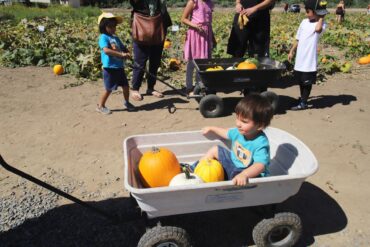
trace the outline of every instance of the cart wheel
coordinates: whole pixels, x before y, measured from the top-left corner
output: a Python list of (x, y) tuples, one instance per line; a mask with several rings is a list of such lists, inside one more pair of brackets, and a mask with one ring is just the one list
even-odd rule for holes
[(265, 219), (260, 222), (254, 227), (253, 232), (253, 239), (256, 245), (260, 247), (280, 247), (293, 246), (297, 242), (301, 235), (302, 229), (301, 221), (298, 215), (291, 213), (280, 213), (275, 215), (275, 217), (270, 219)]
[(221, 116), (224, 110), (224, 104), (222, 99), (216, 95), (210, 94), (211, 95), (207, 95), (201, 99), (199, 105), (199, 109), (202, 115), (207, 118), (212, 118), (216, 117)]
[(268, 99), (270, 102), (272, 106), (274, 112), (276, 112), (278, 106), (279, 96), (273, 92), (269, 91), (263, 91), (265, 92), (261, 92), (260, 95)]
[[(197, 83), (194, 88), (193, 91), (194, 94), (196, 95), (200, 95), (202, 94), (202, 90), (201, 86)], [(199, 103), (201, 98), (195, 98), (195, 100)]]
[(138, 247), (187, 247), (191, 246), (188, 235), (184, 229), (176, 227), (166, 226), (156, 226), (146, 232), (141, 238), (138, 244)]

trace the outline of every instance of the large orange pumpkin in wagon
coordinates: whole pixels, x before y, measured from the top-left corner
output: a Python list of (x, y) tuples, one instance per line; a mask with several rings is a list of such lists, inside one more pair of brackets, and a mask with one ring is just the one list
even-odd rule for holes
[(168, 186), (172, 178), (181, 172), (181, 168), (179, 163), (176, 157), (169, 149), (163, 148), (152, 147), (152, 149), (144, 153), (141, 158), (139, 164), (138, 168), (142, 183), (146, 187), (157, 187)]
[(257, 69), (257, 66), (253, 63), (245, 61), (240, 63), (239, 63), (237, 67), (238, 70), (244, 70), (242, 69), (250, 70)]

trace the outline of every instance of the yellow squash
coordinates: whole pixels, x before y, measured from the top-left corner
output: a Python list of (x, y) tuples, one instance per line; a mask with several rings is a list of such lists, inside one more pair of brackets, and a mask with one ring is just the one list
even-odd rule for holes
[(200, 160), (194, 171), (194, 173), (200, 177), (204, 182), (212, 182), (223, 181), (224, 179), (224, 171), (222, 166), (217, 160), (213, 159), (202, 159), (204, 160)]

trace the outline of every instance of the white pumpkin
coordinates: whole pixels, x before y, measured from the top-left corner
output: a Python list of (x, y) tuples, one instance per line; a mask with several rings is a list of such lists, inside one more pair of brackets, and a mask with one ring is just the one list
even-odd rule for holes
[(172, 178), (169, 184), (169, 186), (173, 186), (186, 185), (190, 185), (201, 184), (205, 182), (197, 175), (193, 173), (190, 173), (188, 169), (184, 168), (183, 169), (183, 173), (178, 174)]

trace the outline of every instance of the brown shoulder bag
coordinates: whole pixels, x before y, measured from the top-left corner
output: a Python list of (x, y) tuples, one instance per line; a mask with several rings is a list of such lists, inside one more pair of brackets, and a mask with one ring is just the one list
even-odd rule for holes
[(135, 41), (140, 44), (147, 45), (158, 45), (163, 43), (165, 38), (165, 33), (164, 31), (162, 15), (160, 14), (153, 16), (146, 16), (136, 12), (135, 11), (133, 15), (132, 30), (132, 36)]

